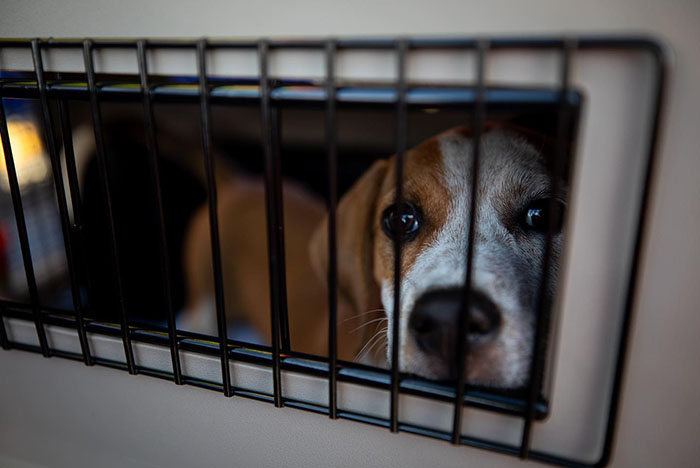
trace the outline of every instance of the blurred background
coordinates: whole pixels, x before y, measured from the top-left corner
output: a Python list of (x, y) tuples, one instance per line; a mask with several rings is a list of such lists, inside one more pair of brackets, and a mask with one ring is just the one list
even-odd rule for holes
[[(149, 37), (312, 36), (481, 35), (639, 34), (655, 36), (668, 45), (671, 61), (656, 175), (652, 189), (646, 244), (640, 267), (641, 276), (613, 462), (613, 466), (695, 466), (699, 457), (697, 435), (700, 431), (700, 369), (698, 365), (700, 251), (697, 247), (700, 215), (700, 158), (696, 157), (700, 142), (700, 95), (696, 87), (700, 80), (700, 6), (697, 0), (646, 1), (630, 0), (571, 2), (544, 0), (522, 2), (506, 0), (382, 1), (334, 2), (329, 1), (267, 2), (216, 1), (202, 2), (80, 0), (52, 1), (6, 0), (0, 3), (0, 32), (9, 37)], [(281, 411), (238, 399), (226, 400), (217, 395), (153, 383), (145, 378), (127, 379), (119, 373), (86, 372), (76, 364), (3, 351), (0, 363), (6, 377), (0, 381), (0, 459), (9, 466), (75, 466), (76, 453), (101, 466), (123, 466), (139, 462), (157, 466), (183, 464), (220, 466), (234, 459), (247, 466), (326, 466), (330, 459), (346, 466), (520, 466), (519, 461), (478, 450), (462, 449), (433, 441), (352, 424), (345, 424), (300, 412)], [(567, 431), (586, 428), (599, 405), (577, 408), (577, 392), (589, 383), (583, 376), (589, 357), (603, 347), (589, 340), (575, 340), (593, 324), (581, 322), (559, 354), (570, 377), (563, 380), (558, 396), (573, 395), (572, 400), (555, 403), (553, 416), (570, 407), (581, 411), (551, 439), (563, 446)], [(575, 224), (572, 238), (582, 243), (596, 234), (616, 232), (616, 218), (600, 217), (600, 212), (617, 201), (594, 184), (580, 204), (587, 221)], [(586, 268), (586, 257), (595, 257), (596, 250), (585, 250), (579, 258), (582, 274), (571, 290), (570, 314), (585, 318), (599, 296), (587, 294), (586, 286), (617, 275), (615, 269)], [(585, 150), (595, 163), (581, 168), (586, 180), (599, 183), (611, 174), (602, 163), (611, 156), (603, 153), (596, 160), (597, 140), (588, 140)], [(620, 125), (620, 115), (602, 112), (584, 115), (585, 131)], [(625, 81), (624, 90), (635, 88), (636, 78), (621, 74), (620, 55), (604, 63), (608, 79)], [(7, 272), (19, 264), (6, 253), (2, 258), (11, 294), (22, 294), (21, 274)], [(2, 245), (11, 244), (15, 226), (3, 216)], [(60, 258), (45, 270), (60, 274), (64, 261)], [(595, 446), (585, 436), (578, 448), (595, 451)], [(11, 213), (3, 190), (2, 213)], [(610, 328), (610, 321), (598, 320), (601, 329)], [(33, 114), (19, 105), (12, 112)], [(168, 450), (154, 450), (153, 440)], [(127, 440), (129, 451), (115, 442)], [(243, 431), (227, 426), (233, 420)], [(169, 429), (165, 436), (160, 430), (165, 423)], [(50, 249), (62, 252), (60, 243)], [(621, 187), (629, 181), (618, 177)], [(631, 106), (638, 95), (625, 102)], [(149, 424), (156, 418), (161, 427)]]

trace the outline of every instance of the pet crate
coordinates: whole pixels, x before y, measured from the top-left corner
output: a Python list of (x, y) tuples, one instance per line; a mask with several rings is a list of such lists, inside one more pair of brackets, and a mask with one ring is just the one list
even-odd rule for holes
[[(247, 397), (281, 407), (302, 409), (330, 417), (347, 419), (562, 466), (606, 465), (611, 455), (633, 308), (664, 85), (665, 57), (662, 46), (645, 38), (593, 37), (439, 39), (435, 38), (222, 41), (218, 40), (6, 40), (0, 43), (3, 55), (0, 126), (18, 248), (27, 287), (25, 300), (3, 300), (0, 307), (0, 335), (3, 349), (28, 351), (104, 366), (216, 391), (227, 397)], [(624, 161), (630, 184), (617, 192), (623, 204), (600, 208), (603, 218), (619, 216), (614, 234), (598, 223), (598, 257), (607, 255), (614, 271), (603, 275), (623, 293), (590, 302), (594, 310), (603, 303), (613, 304), (614, 318), (604, 334), (590, 322), (575, 332), (569, 314), (572, 298), (559, 294), (553, 316), (542, 306), (537, 317), (535, 352), (527, 391), (513, 394), (465, 386), (464, 375), (452, 386), (400, 374), (396, 351), (389, 369), (377, 369), (338, 360), (336, 343), (337, 257), (330, 247), (329, 357), (310, 356), (295, 352), (290, 344), (286, 310), (281, 167), (285, 156), (281, 143), (285, 108), (308, 105), (323, 116), (323, 144), (331, 246), (335, 246), (334, 218), (339, 194), (337, 116), (345, 106), (359, 106), (366, 112), (381, 109), (393, 115), (393, 139), (397, 156), (397, 200), (401, 200), (401, 160), (408, 146), (407, 120), (411, 110), (453, 109), (474, 125), (477, 149), (487, 112), (506, 108), (542, 108), (555, 117), (557, 160), (563, 163), (574, 127), (579, 127), (572, 146), (585, 162), (573, 164), (573, 208), (570, 223), (592, 220), (581, 189), (590, 162), (609, 164), (618, 176)], [(260, 116), (261, 152), (266, 186), (270, 285), (271, 347), (227, 338), (217, 206), (212, 107), (256, 106)], [(200, 132), (209, 212), (218, 338), (177, 329), (167, 244), (155, 107), (162, 103), (181, 103), (199, 111), (194, 126)], [(122, 290), (121, 251), (114, 214), (115, 184), (105, 146), (101, 108), (108, 102), (132, 102), (141, 107), (153, 195), (153, 216), (158, 225), (161, 290), (166, 324), (132, 321)], [(18, 101), (38, 103), (38, 129), (48, 154), (59, 217), (52, 225), (60, 230), (72, 307), (47, 306), (41, 299), (36, 260), (38, 241), (32, 241), (31, 206), (21, 184), (23, 167), (15, 159), (12, 108)], [(70, 102), (86, 102), (96, 148), (96, 171), (104, 199), (112, 270), (88, 274), (108, 275), (115, 288), (118, 323), (97, 319), (87, 305), (86, 255), (79, 174), (74, 155)], [(606, 345), (578, 370), (565, 369), (562, 360), (570, 340), (588, 340)], [(595, 117), (618, 118), (624, 115), (629, 123), (614, 142), (600, 146), (606, 122), (591, 122)], [(595, 245), (578, 238), (567, 240), (564, 268), (570, 272), (578, 255)], [(572, 371), (585, 375), (590, 383), (570, 393), (561, 376)], [(634, 87), (636, 99), (610, 97), (624, 86)], [(600, 71), (613, 62), (620, 71), (613, 79)], [(543, 275), (548, 275), (550, 247), (546, 248)], [(455, 354), (464, 359), (465, 339)], [(578, 425), (582, 413), (588, 413), (588, 423)], [(471, 265), (471, 241), (464, 257)], [(620, 216), (621, 207), (636, 207)], [(395, 251), (400, 259), (401, 243), (396, 242)], [(610, 311), (591, 310), (594, 317)], [(395, 327), (393, 351), (399, 338)], [(579, 272), (578, 281), (592, 272)], [(402, 281), (396, 267), (395, 284)]]

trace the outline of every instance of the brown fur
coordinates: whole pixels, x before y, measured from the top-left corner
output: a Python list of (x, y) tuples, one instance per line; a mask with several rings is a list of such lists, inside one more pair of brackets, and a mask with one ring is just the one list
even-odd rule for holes
[[(437, 137), (433, 137), (405, 153), (403, 160), (403, 197), (404, 201), (421, 202), (424, 218), (418, 238), (414, 241), (403, 245), (401, 271), (402, 275), (409, 269), (420, 251), (433, 240), (434, 235), (447, 218), (447, 201), (450, 197), (442, 180), (440, 153)], [(381, 232), (381, 216), (384, 209), (395, 202), (396, 157), (392, 156), (388, 161), (388, 170), (382, 182), (378, 195), (377, 205), (372, 226), (367, 226), (363, 229), (376, 231), (377, 242), (373, 245), (375, 269), (375, 287), (385, 278), (393, 278), (394, 265), (393, 258), (393, 242)]]
[[(260, 178), (237, 175), (220, 186), (218, 205), (220, 238), (226, 313), (228, 321), (246, 321), (270, 341), (270, 305), (264, 185)], [(327, 260), (327, 230), (319, 227), (325, 215), (323, 202), (294, 183), (284, 183), (283, 188), (285, 227), (285, 240), (287, 295), (291, 342), (293, 350), (318, 355), (327, 355), (328, 317), (327, 292), (325, 277), (320, 271)], [(188, 289), (187, 313), (196, 314), (198, 302), (214, 295), (208, 211), (204, 205), (193, 219), (186, 239), (185, 258)], [(339, 359), (352, 360), (363, 341), (362, 334), (349, 332), (359, 324), (346, 320), (357, 314), (354, 303), (361, 307), (379, 300), (367, 293), (372, 288), (359, 286), (350, 294), (342, 294), (338, 303), (339, 339)], [(371, 240), (362, 241), (340, 233), (338, 244), (349, 247), (339, 250), (341, 270), (338, 275), (346, 281), (353, 273), (353, 268), (362, 267), (363, 262), (355, 257), (355, 252), (371, 244)], [(341, 203), (338, 212), (339, 220), (357, 216), (357, 208), (366, 206), (363, 200)], [(370, 172), (364, 177), (372, 178)]]

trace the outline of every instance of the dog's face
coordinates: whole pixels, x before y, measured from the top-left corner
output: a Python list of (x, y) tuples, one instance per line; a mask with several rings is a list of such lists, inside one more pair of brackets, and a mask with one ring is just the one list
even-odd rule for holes
[[(404, 158), (402, 206), (395, 205), (395, 158), (376, 163), (341, 201), (338, 211), (339, 284), (341, 295), (351, 301), (357, 314), (373, 309), (378, 298), (386, 315), (386, 355), (390, 361), (391, 352), (394, 298), (394, 240), (402, 241), (399, 329), (400, 362), (402, 371), (437, 379), (455, 378), (456, 372), (456, 332), (465, 282), (468, 230), (471, 200), (472, 141), (467, 128), (457, 128), (437, 136), (406, 152)], [(475, 223), (468, 329), (469, 353), (466, 366), (468, 383), (515, 389), (527, 383), (533, 345), (536, 314), (549, 217), (561, 220), (564, 202), (561, 189), (557, 213), (550, 213), (551, 181), (544, 155), (516, 131), (500, 128), (482, 134)], [(562, 239), (559, 228), (552, 240), (552, 271), (545, 301), (552, 297)]]

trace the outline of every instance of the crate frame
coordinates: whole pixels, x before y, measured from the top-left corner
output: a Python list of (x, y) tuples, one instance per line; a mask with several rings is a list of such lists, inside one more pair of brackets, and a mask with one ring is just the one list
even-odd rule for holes
[[(88, 366), (101, 365), (219, 391), (228, 397), (236, 395), (326, 414), (331, 418), (353, 419), (389, 428), (393, 432), (409, 432), (561, 466), (605, 466), (612, 454), (635, 298), (663, 104), (667, 62), (665, 49), (654, 39), (631, 37), (525, 38), (482, 38), (433, 38), (221, 41), (217, 40), (70, 40), (36, 39), (0, 40), (0, 48), (24, 48), (32, 51), (35, 80), (28, 83), (10, 79), (0, 81), (0, 97), (39, 99), (58, 203), (75, 311), (48, 309), (40, 305), (20, 191), (13, 158), (4, 107), (0, 104), (0, 130), (30, 299), (28, 304), (5, 301), (0, 302), (0, 344), (4, 350), (17, 349), (82, 361)], [(401, 384), (407, 379), (399, 373), (398, 350), (398, 319), (394, 316), (393, 353), (388, 385), (379, 383), (391, 391), (391, 409), (388, 421), (337, 410), (337, 380), (358, 381), (367, 384), (367, 380), (340, 373), (338, 368), (349, 365), (337, 359), (337, 267), (335, 217), (337, 206), (337, 159), (335, 122), (338, 88), (335, 78), (336, 51), (348, 49), (393, 50), (397, 58), (397, 78), (392, 87), (396, 120), (397, 202), (401, 201), (402, 160), (406, 147), (406, 118), (409, 87), (406, 80), (406, 55), (413, 50), (471, 50), (477, 53), (477, 73), (473, 91), (474, 153), (473, 188), (478, 178), (479, 143), (487, 102), (484, 69), (489, 50), (547, 49), (559, 52), (560, 70), (556, 92), (559, 104), (556, 149), (559, 161), (563, 160), (568, 124), (571, 56), (578, 50), (640, 50), (652, 54), (654, 75), (652, 117), (646, 143), (645, 166), (629, 280), (627, 287), (603, 448), (599, 459), (591, 464), (529, 449), (532, 426), (540, 411), (538, 398), (545, 367), (545, 344), (549, 326), (548, 313), (540, 302), (536, 328), (535, 349), (526, 401), (520, 408), (508, 401), (500, 409), (525, 419), (520, 446), (501, 444), (461, 435), (463, 404), (498, 410), (493, 401), (483, 402), (476, 391), (465, 390), (465, 372), (461, 376), (450, 399), (455, 407), (452, 434), (444, 434), (417, 426), (399, 423), (398, 395), (412, 391)], [(155, 214), (160, 221), (161, 265), (168, 316), (166, 329), (136, 327), (130, 324), (123, 300), (119, 305), (122, 319), (119, 325), (88, 320), (80, 294), (75, 266), (82, 260), (69, 240), (72, 231), (81, 234), (78, 182), (72, 145), (65, 146), (68, 183), (75, 219), (71, 224), (50, 102), (57, 99), (64, 141), (72, 142), (67, 99), (88, 99), (91, 107), (100, 176), (109, 212), (111, 253), (117, 267), (114, 273), (118, 299), (121, 289), (117, 244), (102, 129), (100, 101), (110, 99), (123, 99), (126, 95), (142, 101), (152, 177), (156, 198)], [(320, 101), (325, 102), (329, 189), (329, 359), (314, 358), (325, 366), (307, 366), (287, 358), (311, 358), (290, 350), (287, 324), (279, 140), (279, 116), (273, 95), (276, 83), (269, 77), (268, 56), (272, 49), (317, 49), (325, 53), (326, 77)], [(218, 95), (207, 74), (207, 51), (216, 49), (256, 49), (259, 61), (258, 94), (251, 98), (260, 102), (264, 148), (272, 329), (270, 348), (221, 338), (227, 334), (217, 213), (217, 191), (211, 139), (211, 102), (228, 98)], [(177, 330), (170, 297), (163, 216), (153, 104), (160, 94), (150, 81), (146, 52), (152, 49), (193, 49), (197, 58), (197, 91), (188, 95), (161, 93), (163, 98), (199, 102), (210, 220), (218, 335), (213, 347), (211, 338)], [(139, 87), (122, 92), (101, 87), (95, 70), (94, 52), (100, 49), (134, 49), (138, 55)], [(76, 89), (61, 89), (59, 81), (47, 81), (41, 51), (50, 48), (74, 48), (83, 50), (86, 84)], [(282, 398), (280, 370), (293, 368), (329, 379), (329, 406), (324, 408)], [(272, 367), (273, 394), (263, 395), (232, 386), (229, 363), (233, 358)], [(182, 375), (180, 350), (216, 355), (221, 360), (222, 386)], [(173, 372), (154, 371), (135, 365), (132, 341), (169, 346)], [(88, 332), (121, 338), (126, 363), (102, 360), (91, 355)], [(82, 351), (79, 355), (50, 349), (44, 328), (47, 323), (76, 329)], [(2, 317), (34, 321), (39, 347), (9, 341)], [(546, 285), (554, 225), (549, 226), (541, 285)], [(471, 284), (473, 217), (470, 222), (465, 284)], [(395, 242), (395, 289), (400, 292), (401, 242)], [(464, 365), (467, 343), (461, 339), (457, 350), (460, 361)], [(460, 315), (459, 332), (466, 332), (466, 314)], [(464, 311), (469, 306), (468, 286), (463, 298)], [(394, 311), (399, 311), (400, 295), (395, 294)], [(472, 194), (472, 216), (478, 199)], [(256, 356), (241, 350), (257, 350)]]

